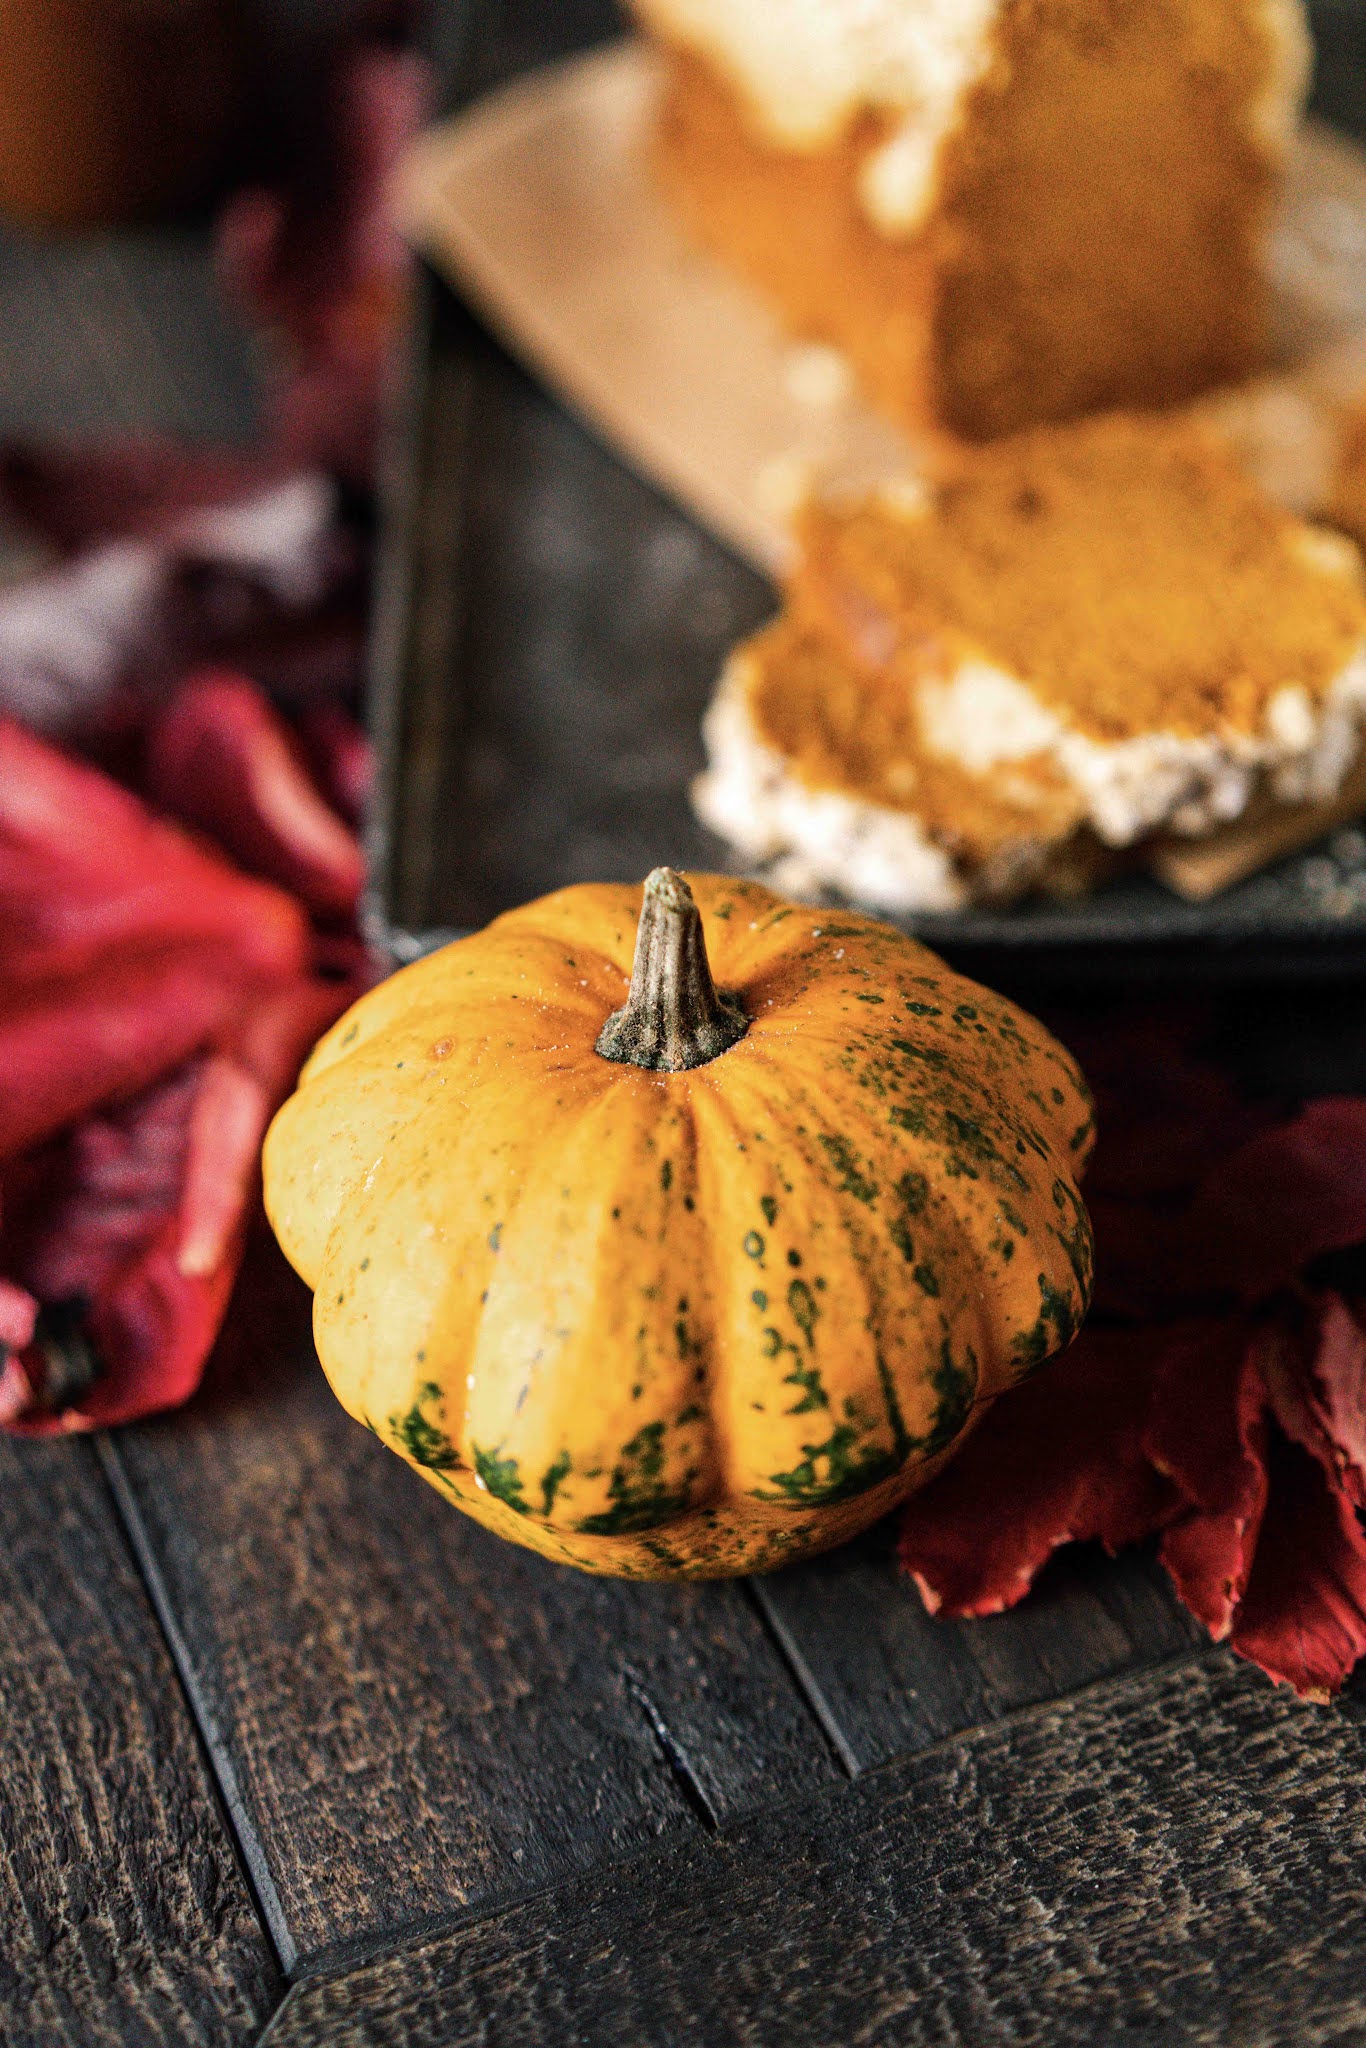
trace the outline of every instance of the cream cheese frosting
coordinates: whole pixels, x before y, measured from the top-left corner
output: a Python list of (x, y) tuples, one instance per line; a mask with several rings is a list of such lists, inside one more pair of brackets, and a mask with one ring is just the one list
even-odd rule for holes
[[(789, 883), (809, 891), (826, 886), (888, 913), (941, 912), (1021, 894), (1042, 877), (1060, 842), (1042, 809), (1028, 817), (1040, 770), (1061, 777), (1077, 795), (1076, 816), (1104, 845), (1123, 849), (1155, 832), (1202, 837), (1242, 816), (1263, 787), (1284, 803), (1331, 800), (1359, 753), (1366, 712), (1366, 648), (1363, 641), (1318, 698), (1290, 679), (1269, 698), (1257, 732), (1228, 727), (1199, 733), (1157, 730), (1106, 742), (1068, 722), (1064, 713), (985, 655), (965, 655), (951, 671), (927, 674), (912, 687), (923, 752), (977, 780), (984, 792), (1017, 806), (1019, 824), (977, 865), (941, 839), (914, 810), (838, 787), (815, 785), (758, 726), (751, 704), (761, 673), (747, 648), (733, 654), (703, 723), (709, 765), (692, 790), (697, 815), (754, 866), (781, 861)], [(1359, 578), (1358, 557), (1348, 542), (1324, 529), (1306, 528), (1299, 545), (1323, 574)]]
[(748, 701), (751, 671), (747, 655), (732, 656), (702, 726), (710, 766), (693, 784), (693, 804), (700, 819), (754, 866), (797, 855), (809, 893), (826, 885), (876, 909), (892, 912), (957, 910), (969, 900), (969, 890), (948, 852), (933, 842), (914, 815), (837, 791), (808, 787), (779, 752), (764, 742), (755, 727)]
[[(1259, 732), (1229, 727), (1196, 735), (1161, 729), (1107, 742), (1076, 728), (1024, 681), (983, 657), (964, 659), (946, 678), (926, 677), (916, 691), (920, 726), (926, 750), (984, 779), (1024, 759), (1047, 759), (1079, 793), (1088, 823), (1103, 842), (1118, 849), (1159, 828), (1195, 837), (1241, 816), (1263, 777), (1281, 802), (1325, 801), (1335, 795), (1356, 754), (1366, 709), (1366, 651), (1366, 644), (1356, 650), (1317, 702), (1291, 678), (1268, 700)], [(1350, 543), (1326, 529), (1306, 527), (1299, 548), (1321, 573), (1355, 581), (1361, 577), (1360, 559)]]
[(1242, 815), (1263, 776), (1282, 802), (1323, 801), (1335, 794), (1356, 753), (1360, 726), (1366, 715), (1366, 651), (1364, 647), (1345, 665), (1318, 707), (1300, 687), (1289, 683), (1270, 700), (1261, 732), (1226, 731), (1193, 735), (1161, 730), (1107, 743), (1070, 727), (1022, 681), (982, 661), (965, 662), (948, 680), (926, 682), (919, 697), (926, 749), (984, 778), (1008, 763), (1044, 756), (1077, 789), (1091, 827), (1105, 844), (1123, 848), (1156, 829), (1200, 836)]
[[(891, 238), (915, 233), (933, 206), (939, 150), (956, 125), (964, 99), (992, 61), (995, 27), (1006, 0), (633, 0), (636, 11), (652, 29), (708, 58), (740, 90), (770, 140), (792, 150), (817, 151), (833, 144), (862, 110), (893, 116), (892, 132), (869, 151), (860, 176), (860, 200), (872, 223)], [(1274, 53), (1266, 89), (1250, 113), (1253, 132), (1269, 153), (1283, 154), (1298, 124), (1308, 81), (1310, 45), (1300, 0), (1261, 0), (1261, 16)]]

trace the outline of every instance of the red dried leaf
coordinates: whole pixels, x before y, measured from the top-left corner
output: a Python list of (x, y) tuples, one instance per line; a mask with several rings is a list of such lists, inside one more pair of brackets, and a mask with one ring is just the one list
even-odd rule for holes
[(226, 281), (254, 321), (276, 331), (288, 346), (292, 367), (274, 395), (273, 438), (300, 459), (319, 460), (348, 474), (367, 475), (371, 467), (383, 360), (397, 323), (405, 288), (407, 256), (394, 224), (388, 188), (399, 153), (424, 120), (429, 76), (413, 54), (386, 49), (353, 50), (331, 81), (330, 146), (289, 189), (248, 189), (232, 199), (219, 222), (219, 255)]
[(1351, 1504), (1329, 1484), (1317, 1462), (1299, 1446), (1273, 1434), (1270, 1450), (1270, 1499), (1248, 1586), (1231, 1631), (1231, 1645), (1275, 1680), (1289, 1683), (1300, 1695), (1323, 1702), (1337, 1693), (1366, 1651), (1366, 1538)]
[(1360, 1510), (1366, 1510), (1366, 1333), (1340, 1297), (1328, 1294), (1316, 1305), (1317, 1344), (1306, 1375), (1307, 1396), (1329, 1451), (1331, 1473), (1348, 1499)]
[(0, 1095), (0, 1159), (30, 1147), (112, 1097), (136, 1091), (225, 1033), (261, 989), (297, 980), (307, 967), (310, 940), (299, 906), (279, 891), (237, 874), (107, 779), (8, 724), (0, 722), (0, 1065), (7, 1083)]
[(80, 971), (115, 948), (196, 945), (224, 954), (239, 976), (286, 977), (299, 973), (307, 953), (304, 921), (297, 905), (276, 890), (237, 873), (105, 776), (8, 721), (0, 720), (0, 977), (7, 994), (18, 981), (38, 986)]
[(306, 706), (299, 717), (299, 736), (318, 786), (336, 811), (353, 829), (360, 830), (368, 814), (374, 771), (374, 749), (367, 733), (347, 711), (334, 702), (322, 702)]
[(1067, 1542), (1099, 1540), (1112, 1552), (1165, 1526), (1183, 1505), (1177, 1489), (1151, 1467), (1141, 1444), (1152, 1390), (1155, 1338), (1142, 1332), (1090, 1331), (1064, 1357), (995, 1403), (947, 1470), (907, 1505), (902, 1525), (900, 1556), (931, 1612), (982, 1616), (1016, 1605), (1053, 1552)]
[(145, 776), (149, 792), (162, 807), (217, 838), (244, 866), (289, 888), (322, 913), (353, 913), (364, 877), (363, 856), (354, 835), (318, 793), (284, 724), (260, 690), (243, 676), (212, 670), (188, 680), (150, 732)]
[(187, 515), (244, 499), (281, 478), (285, 466), (279, 458), (223, 447), (188, 446), (176, 442), (131, 438), (92, 447), (13, 445), (0, 452), (0, 503), (14, 518), (66, 552), (76, 552), (115, 539), (156, 537)]
[(31, 1343), (39, 1304), (34, 1297), (10, 1282), (0, 1278), (0, 1367), (7, 1363), (9, 1353), (21, 1351)]
[(44, 1435), (108, 1426), (178, 1405), (195, 1390), (227, 1305), (256, 1193), (260, 1144), (268, 1119), (288, 1091), (309, 1048), (357, 992), (351, 986), (300, 980), (279, 988), (248, 1011), (228, 1050), (183, 1066), (131, 1102), (89, 1120), (41, 1159), (23, 1228), (5, 1241), (20, 1277), (44, 1300), (88, 1304), (79, 1321), (99, 1369), (91, 1384), (54, 1403), (42, 1328), (16, 1347), (0, 1378), (0, 1423), (23, 1434)]
[(1227, 1637), (1250, 1573), (1266, 1505), (1266, 1391), (1258, 1366), (1257, 1346), (1240, 1318), (1154, 1334), (1159, 1358), (1142, 1446), (1155, 1469), (1170, 1478), (1189, 1505), (1164, 1533), (1160, 1554), (1184, 1603), (1218, 1641)]
[(1318, 1461), (1329, 1483), (1356, 1506), (1366, 1505), (1366, 1474), (1362, 1463), (1366, 1448), (1366, 1336), (1340, 1295), (1305, 1295), (1299, 1311), (1292, 1304), (1262, 1331), (1258, 1347), (1260, 1368), (1271, 1413), (1287, 1436)]
[(1080, 1061), (1097, 1103), (1097, 1145), (1087, 1171), (1088, 1200), (1158, 1203), (1189, 1195), (1209, 1168), (1266, 1125), (1271, 1112), (1247, 1103), (1219, 1067), (1199, 1052), (1200, 1043), (1211, 1035), (1212, 1017), (1205, 1005), (1145, 1004), (1106, 1009), (1092, 1018), (1056, 1018), (1056, 1028)]
[(1228, 1290), (1247, 1303), (1263, 1300), (1295, 1280), (1315, 1257), (1366, 1240), (1366, 1099), (1324, 1098), (1308, 1105), (1294, 1118), (1252, 1139), (1219, 1163), (1205, 1176), (1195, 1201), (1174, 1232), (1173, 1274), (1187, 1290), (1207, 1293)]

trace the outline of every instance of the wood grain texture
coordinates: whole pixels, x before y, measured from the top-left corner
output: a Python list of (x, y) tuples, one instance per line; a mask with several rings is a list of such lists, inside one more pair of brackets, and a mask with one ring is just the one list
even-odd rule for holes
[(268, 2036), (269, 2048), (507, 2048), (533, 2041), (652, 2044), (815, 2042), (862, 2048), (1010, 2044), (1281, 2044), (1317, 2048), (1365, 2036), (1366, 1808), (1358, 1794), (1366, 1750), (1362, 1701), (1329, 1711), (1304, 1707), (1216, 1652), (1175, 1668), (1117, 1684), (875, 1773), (807, 1804), (603, 1873), (335, 1981), (297, 1985)]
[(252, 2040), (278, 1998), (278, 1973), (234, 1854), (174, 1669), (124, 1542), (92, 1444), (36, 1444), (0, 1440), (0, 2038), (7, 2048), (100, 2048), (107, 2043), (205, 2048)]
[(1112, 1561), (1096, 1550), (1072, 1550), (1055, 1561), (1024, 1605), (1008, 1614), (975, 1623), (932, 1619), (895, 1561), (895, 1525), (883, 1524), (862, 1541), (756, 1584), (757, 1599), (851, 1773), (918, 1750), (979, 1723), (995, 1722), (1020, 1708), (1063, 1697), (1103, 1678), (1156, 1665), (1204, 1638), (1176, 1600), (1160, 1567), (1136, 1552)]
[(692, 1835), (753, 1805), (828, 1784), (841, 1773), (740, 1587), (627, 1586), (561, 1569), (491, 1537), (455, 1511), (339, 1408), (312, 1358), (306, 1294), (266, 1251), (240, 1288), (206, 1395), (179, 1418), (122, 1432), (117, 1445), (125, 1499), (286, 1966), (548, 1882), (676, 1830)]

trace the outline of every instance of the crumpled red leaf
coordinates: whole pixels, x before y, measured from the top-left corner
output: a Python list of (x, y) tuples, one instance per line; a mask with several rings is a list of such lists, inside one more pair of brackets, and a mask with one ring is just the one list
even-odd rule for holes
[(87, 1120), (49, 1152), (41, 1193), (11, 1250), (20, 1279), (49, 1303), (81, 1305), (81, 1331), (100, 1370), (88, 1385), (63, 1386), (66, 1397), (53, 1409), (42, 1331), (13, 1339), (0, 1381), (0, 1422), (22, 1434), (43, 1435), (110, 1426), (181, 1402), (194, 1392), (232, 1290), (254, 1201), (264, 1129), (312, 1045), (354, 992), (331, 983), (300, 981), (285, 985), (250, 1012), (229, 1047), (187, 1062), (134, 1098)]
[(1366, 1651), (1366, 1542), (1357, 1516), (1344, 1494), (1327, 1482), (1321, 1466), (1297, 1445), (1273, 1437), (1268, 1456), (1270, 1490), (1275, 1512), (1269, 1511), (1230, 1639), (1234, 1648), (1276, 1680), (1288, 1683), (1302, 1696), (1324, 1703), (1336, 1694)]
[(1227, 1639), (1246, 1588), (1267, 1504), (1265, 1389), (1258, 1373), (1255, 1351), (1239, 1319), (1230, 1322), (1191, 1324), (1149, 1339), (1158, 1357), (1139, 1434), (1139, 1452), (1172, 1483), (1183, 1510), (1164, 1531), (1160, 1554), (1184, 1603), (1217, 1641)]
[[(1141, 1432), (1149, 1397), (1153, 1344), (1145, 1332), (1089, 1332), (1056, 1364), (989, 1409), (967, 1446), (928, 1490), (910, 1500), (902, 1524), (902, 1555), (930, 1611), (969, 1616), (996, 1614), (1018, 1603), (1055, 1550), (1070, 1542), (1100, 1540), (1112, 1553), (1148, 1534), (1179, 1510), (1182, 1498), (1142, 1453)], [(1002, 1515), (1003, 1499), (1017, 1511)]]
[(1292, 1283), (1311, 1259), (1366, 1240), (1366, 1101), (1337, 1097), (1311, 1102), (1293, 1119), (1254, 1138), (1204, 1176), (1195, 1201), (1174, 1232), (1173, 1273), (1190, 1292), (1226, 1289), (1248, 1304)]
[(360, 45), (339, 64), (329, 82), (328, 145), (302, 166), (302, 174), (280, 187), (251, 187), (230, 200), (219, 222), (219, 261), (226, 282), (255, 323), (272, 333), (285, 353), (285, 369), (274, 390), (272, 431), (274, 442), (301, 460), (322, 461), (343, 475), (369, 477), (373, 459), (383, 361), (402, 305), (409, 260), (393, 221), (388, 186), (398, 155), (426, 118), (430, 74), (411, 51)]
[[(1366, 1102), (1328, 1097), (1272, 1124), (1263, 1108), (1245, 1116), (1216, 1090), (1214, 1107), (1193, 1103), (1206, 1163), (1184, 1152), (1185, 1186), (1165, 1173), (1137, 1118), (1131, 1128), (1140, 1170), (1127, 1179), (1123, 1135), (1102, 1162), (1108, 1193), (1095, 1205), (1101, 1297), (1136, 1327), (1089, 1327), (1059, 1364), (1000, 1399), (953, 1465), (905, 1510), (900, 1553), (933, 1612), (981, 1615), (1016, 1603), (1060, 1541), (1099, 1540), (1111, 1547), (1153, 1536), (1179, 1596), (1210, 1633), (1311, 1699), (1331, 1697), (1366, 1653), (1366, 1537), (1357, 1514), (1366, 1503), (1366, 1325), (1346, 1297), (1310, 1283), (1314, 1261), (1366, 1241)], [(1128, 1082), (1132, 1098), (1151, 1102), (1142, 1065)]]
[[(368, 963), (355, 938), (340, 932), (332, 947), (347, 973), (324, 978), (314, 967), (320, 947), (293, 897), (240, 873), (97, 772), (15, 728), (0, 725), (0, 1067), (17, 1083), (0, 1094), (0, 1265), (0, 1424), (31, 1435), (98, 1427), (179, 1403), (195, 1388), (227, 1303), (254, 1203), (261, 1136), (312, 1043), (368, 980)], [(235, 760), (249, 791), (254, 749), (278, 775), (282, 729), (236, 687), (231, 702), (247, 711)], [(334, 872), (358, 873), (359, 855), (338, 819)], [(295, 790), (293, 816), (306, 807)]]
[[(94, 450), (14, 450), (0, 457), (0, 507), (43, 545), (42, 570), (0, 592), (0, 709), (95, 756), (117, 781), (0, 722), (0, 1424), (33, 1433), (101, 1425), (174, 1404), (194, 1389), (223, 1312), (254, 1203), (260, 1135), (313, 1040), (374, 976), (355, 918), (362, 871), (356, 836), (370, 775), (369, 747), (341, 700), (355, 701), (363, 644), (366, 530), (354, 488), (369, 485), (381, 378), (408, 263), (385, 203), (390, 168), (421, 115), (425, 75), (417, 61), (369, 39), (395, 25), (393, 0), (374, 0), (297, 84), (270, 136), (276, 185), (238, 194), (219, 221), (222, 270), (273, 346), (268, 438), (251, 452), (129, 441)], [(297, 732), (261, 691), (262, 682), (288, 710), (313, 699)], [(231, 663), (234, 674), (184, 679), (207, 661)]]
[(227, 1029), (257, 991), (304, 974), (311, 950), (306, 922), (296, 902), (277, 890), (233, 871), (100, 774), (0, 720), (0, 1072), (0, 1158), (29, 1147), (111, 1097), (139, 1088)]
[(246, 867), (283, 885), (320, 913), (354, 914), (365, 868), (356, 838), (324, 798), (305, 767), (300, 748), (264, 694), (246, 678), (221, 670), (188, 677), (168, 709), (153, 723), (147, 745), (144, 774), (149, 793), (164, 810), (210, 834)]

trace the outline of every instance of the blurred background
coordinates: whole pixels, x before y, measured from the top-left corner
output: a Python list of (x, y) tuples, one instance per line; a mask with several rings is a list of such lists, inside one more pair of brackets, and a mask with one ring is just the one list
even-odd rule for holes
[[(151, 429), (208, 440), (250, 437), (258, 425), (260, 351), (217, 290), (208, 229), (214, 209), (236, 185), (319, 175), (328, 150), (328, 84), (340, 51), (359, 40), (413, 43), (431, 62), (435, 103), (456, 106), (527, 65), (618, 33), (622, 21), (613, 0), (81, 0), (6, 0), (0, 21), (0, 435), (74, 435), (111, 429)], [(1366, 0), (1309, 0), (1320, 56), (1315, 111), (1349, 130), (1366, 136)]]

